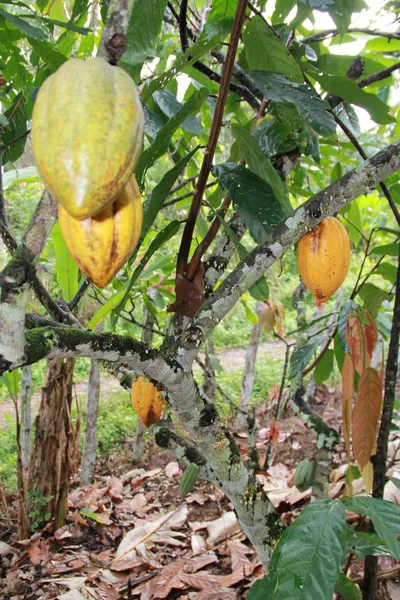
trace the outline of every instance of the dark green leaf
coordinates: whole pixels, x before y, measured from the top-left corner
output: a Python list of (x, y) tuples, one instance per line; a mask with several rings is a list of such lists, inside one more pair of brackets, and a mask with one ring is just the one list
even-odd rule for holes
[(10, 23), (24, 35), (30, 39), (46, 40), (48, 36), (42, 30), (32, 26), (21, 18), (15, 15), (11, 14), (0, 8), (0, 15)]
[(283, 41), (281, 41), (273, 29), (259, 16), (255, 16), (246, 22), (243, 31), (243, 38), (245, 47), (246, 57), (248, 65), (251, 70), (270, 71), (276, 73), (281, 73), (286, 76), (290, 81), (303, 82), (303, 75), (300, 68), (286, 47)]
[(271, 19), (272, 23), (283, 23), (285, 19), (294, 7), (296, 4), (296, 0), (276, 0), (274, 12)]
[(139, 80), (141, 68), (146, 59), (156, 57), (156, 43), (158, 35), (161, 29), (163, 18), (167, 3), (167, 0), (134, 0), (129, 24), (127, 32), (128, 45), (120, 61), (120, 65), (137, 81)]
[(336, 25), (340, 34), (342, 35), (346, 33), (350, 25), (353, 12), (358, 12), (364, 8), (368, 8), (368, 5), (362, 0), (352, 0), (352, 2), (348, 2), (348, 0), (335, 0), (334, 5), (329, 8), (329, 13)]
[(257, 243), (264, 241), (266, 237), (273, 229), (273, 228), (284, 220), (284, 214), (271, 186), (265, 181), (259, 177), (250, 170), (232, 163), (226, 163), (214, 167), (213, 172), (218, 179), (222, 187), (229, 190), (236, 211), (238, 210), (244, 222), (248, 225), (250, 234)]
[(1, 139), (1, 145), (5, 148), (3, 152), (3, 164), (10, 162), (15, 162), (22, 154), (24, 150), (27, 136), (24, 135), (27, 131), (26, 100), (20, 93), (16, 98), (13, 104), (3, 115), (9, 120), (9, 126), (1, 131), (0, 137)]
[(345, 353), (340, 341), (338, 333), (337, 332), (334, 338), (334, 351), (337, 364), (340, 372), (341, 372), (343, 368), (344, 360)]
[(206, 31), (210, 28), (212, 30), (219, 29), (225, 38), (230, 33), (237, 6), (237, 0), (213, 0), (212, 4), (212, 8), (205, 27)]
[(153, 140), (155, 139), (158, 133), (164, 125), (164, 121), (159, 115), (149, 109), (146, 104), (144, 107), (144, 133)]
[[(167, 117), (172, 118), (182, 108), (182, 104), (176, 98), (167, 88), (164, 89), (153, 94), (153, 98), (161, 110)], [(198, 120), (192, 115), (191, 115), (182, 122), (181, 127), (187, 132), (201, 136), (202, 132), (202, 128)]]
[(260, 148), (265, 155), (273, 156), (279, 153), (293, 150), (298, 146), (299, 142), (297, 137), (290, 127), (286, 124), (281, 122), (277, 119), (271, 119), (263, 122), (258, 126), (253, 135), (258, 140)]
[(382, 276), (386, 280), (393, 284), (397, 283), (396, 282), (397, 276), (397, 267), (391, 263), (385, 262), (381, 262), (378, 266), (373, 272)]
[(399, 479), (395, 477), (390, 477), (390, 480), (394, 483), (396, 487), (400, 489), (400, 479)]
[(358, 84), (347, 77), (343, 76), (332, 76), (324, 74), (313, 74), (324, 90), (341, 98), (351, 103), (359, 106), (368, 111), (371, 117), (375, 122), (385, 124), (393, 122), (395, 119), (389, 113), (389, 107), (376, 96), (373, 94), (365, 92)]
[(52, 46), (49, 42), (45, 42), (31, 39), (30, 42), (31, 45), (37, 53), (52, 71), (56, 71), (68, 58), (58, 50)]
[[(149, 200), (144, 203), (144, 210), (143, 223), (138, 247), (139, 247), (155, 221), (157, 215), (177, 178), (198, 149), (198, 147), (193, 150), (193, 151), (183, 158), (171, 169), (167, 172), (153, 190), (149, 199)], [(130, 260), (132, 262), (134, 256), (137, 256), (135, 251)]]
[(304, 344), (295, 350), (292, 354), (290, 362), (290, 370), (289, 375), (291, 379), (295, 377), (304, 370), (311, 360), (313, 358), (314, 354), (320, 346), (323, 340), (323, 335), (319, 335), (314, 337), (309, 340)]
[(335, 592), (341, 596), (345, 600), (361, 600), (361, 597), (359, 589), (354, 582), (350, 579), (343, 573), (341, 572), (335, 586)]
[(14, 369), (13, 371), (9, 372), (6, 371), (1, 377), (0, 380), (1, 383), (4, 383), (10, 395), (13, 399), (17, 399), (20, 392), (21, 374), (21, 369)]
[(389, 244), (388, 244), (377, 246), (371, 249), (370, 254), (374, 254), (380, 256), (386, 255), (389, 256), (395, 256), (397, 257), (399, 253), (399, 243), (391, 243)]
[(276, 589), (277, 583), (277, 578), (275, 574), (270, 574), (267, 579), (255, 581), (251, 587), (246, 597), (246, 600), (271, 600), (275, 598), (274, 593)]
[(324, 499), (312, 503), (305, 507), (295, 521), (284, 532), (273, 553), (270, 564), (268, 577), (274, 584), (275, 592), (273, 596), (263, 596), (276, 600), (331, 600), (336, 582), (339, 577), (345, 554), (346, 525), (344, 508), (341, 502)]
[(357, 307), (356, 301), (349, 299), (344, 302), (341, 306), (338, 321), (338, 334), (340, 343), (344, 351), (350, 351), (346, 341), (346, 328), (348, 323), (350, 312), (352, 309)]
[(359, 558), (363, 558), (368, 555), (388, 555), (389, 553), (387, 546), (377, 535), (365, 532), (354, 531), (353, 529), (347, 528), (346, 545), (346, 552), (349, 553), (356, 554)]
[(138, 162), (135, 173), (139, 186), (143, 187), (143, 177), (147, 169), (151, 167), (158, 158), (163, 155), (166, 151), (170, 142), (171, 138), (182, 123), (189, 115), (198, 111), (210, 93), (206, 88), (202, 88), (194, 93), (178, 112), (175, 116), (170, 119), (158, 133), (154, 141), (141, 155)]
[(354, 497), (344, 502), (345, 509), (369, 517), (372, 521), (376, 532), (385, 542), (391, 555), (400, 560), (400, 507), (392, 503), (382, 499), (367, 497)]
[(251, 296), (257, 300), (266, 302), (269, 297), (269, 287), (265, 276), (263, 276), (253, 284), (248, 290)]
[(78, 290), (78, 275), (79, 271), (67, 247), (61, 232), (59, 221), (53, 226), (52, 237), (56, 260), (55, 271), (57, 281), (61, 289), (62, 295), (66, 302), (70, 302)]
[(289, 200), (286, 188), (270, 161), (263, 153), (260, 148), (256, 138), (251, 135), (244, 127), (236, 124), (232, 124), (231, 128), (243, 159), (246, 161), (251, 171), (266, 181), (272, 188), (280, 204), (283, 213), (286, 217), (291, 213), (293, 209)]
[(324, 382), (328, 380), (333, 370), (334, 360), (334, 350), (328, 349), (323, 356), (316, 366), (314, 370), (314, 377), (315, 381), (318, 386)]
[(383, 301), (392, 299), (392, 295), (381, 289), (371, 283), (365, 283), (360, 290), (358, 294), (363, 301), (363, 307), (371, 314), (374, 319), (376, 318)]
[(249, 71), (248, 74), (263, 92), (267, 98), (280, 103), (290, 102), (294, 104), (302, 117), (308, 123), (319, 133), (324, 136), (330, 136), (336, 129), (336, 124), (331, 114), (327, 112), (329, 105), (324, 101), (318, 98), (315, 93), (309, 86), (291, 81), (280, 74), (261, 71)]

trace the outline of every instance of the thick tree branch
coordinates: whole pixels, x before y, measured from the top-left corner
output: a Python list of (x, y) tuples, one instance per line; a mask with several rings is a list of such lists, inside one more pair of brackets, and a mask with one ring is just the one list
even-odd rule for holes
[(126, 49), (128, 42), (126, 35), (130, 20), (133, 4), (133, 0), (110, 0), (108, 7), (106, 19), (98, 51), (97, 56), (104, 58), (112, 65), (116, 65)]

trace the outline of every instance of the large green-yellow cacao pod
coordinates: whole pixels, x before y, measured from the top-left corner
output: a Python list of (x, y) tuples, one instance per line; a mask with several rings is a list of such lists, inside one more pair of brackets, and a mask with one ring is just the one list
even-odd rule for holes
[(138, 379), (133, 382), (131, 390), (131, 399), (132, 405), (135, 411), (144, 425), (148, 427), (159, 420), (163, 409), (165, 405), (165, 400), (163, 399), (162, 392), (158, 391), (154, 385), (144, 377), (138, 377)]
[(127, 184), (115, 201), (94, 217), (82, 220), (78, 220), (68, 214), (63, 206), (59, 203), (59, 220), (62, 233), (68, 248), (75, 262), (83, 273), (96, 285), (101, 288), (106, 286), (119, 270), (133, 251), (138, 241), (142, 225), (142, 199), (134, 175), (132, 175)]
[(113, 67), (100, 57), (88, 60), (70, 59), (44, 82), (39, 91), (34, 107), (32, 119), (32, 139), (33, 151), (38, 170), (49, 192), (74, 218), (83, 219), (96, 215), (117, 197), (127, 182), (136, 164), (142, 145), (144, 117), (137, 89), (131, 77), (119, 67)]
[(299, 240), (297, 258), (300, 274), (303, 282), (315, 297), (315, 304), (319, 307), (328, 300), (344, 281), (349, 267), (350, 257), (350, 241), (346, 230), (339, 220), (333, 217), (328, 217)]

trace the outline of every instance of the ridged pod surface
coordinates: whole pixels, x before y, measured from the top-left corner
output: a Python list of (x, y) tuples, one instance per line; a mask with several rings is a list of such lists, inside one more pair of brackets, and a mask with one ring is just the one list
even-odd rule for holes
[(315, 297), (315, 304), (319, 307), (328, 300), (344, 281), (348, 270), (350, 259), (350, 241), (346, 229), (335, 217), (328, 217), (299, 240), (298, 246), (297, 261), (302, 281)]
[(150, 381), (143, 377), (138, 377), (138, 379), (133, 382), (131, 390), (131, 400), (133, 408), (144, 425), (148, 427), (159, 420), (163, 409), (165, 405), (165, 402), (162, 395)]
[(142, 145), (144, 117), (139, 95), (132, 79), (122, 68), (110, 66), (103, 58), (94, 58), (89, 60), (69, 59), (52, 75), (46, 79), (40, 89), (35, 102), (32, 119), (32, 147), (38, 170), (49, 192), (74, 218), (83, 219), (94, 216), (114, 200), (127, 182), (136, 164)]
[(116, 200), (93, 218), (78, 220), (70, 216), (63, 206), (59, 203), (59, 220), (62, 233), (68, 248), (75, 262), (83, 273), (96, 285), (101, 288), (107, 285), (132, 253), (138, 241), (142, 225), (142, 199), (134, 175), (132, 175), (129, 181)]

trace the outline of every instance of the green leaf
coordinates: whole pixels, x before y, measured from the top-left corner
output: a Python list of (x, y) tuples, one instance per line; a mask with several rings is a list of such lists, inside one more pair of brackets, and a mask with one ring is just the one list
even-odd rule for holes
[(363, 301), (363, 307), (371, 314), (374, 319), (376, 318), (383, 301), (392, 299), (392, 295), (371, 283), (368, 282), (363, 285), (358, 294)]
[(400, 40), (396, 39), (391, 39), (378, 37), (374, 37), (374, 38), (368, 41), (365, 46), (365, 50), (372, 52), (376, 52), (380, 54), (383, 53), (400, 52)]
[(0, 132), (1, 144), (5, 149), (2, 157), (4, 166), (8, 162), (15, 162), (22, 154), (24, 150), (27, 136), (24, 135), (27, 131), (26, 101), (22, 94), (18, 94), (15, 99), (12, 105), (4, 114), (9, 122), (9, 126)]
[(271, 600), (275, 598), (274, 593), (276, 589), (277, 581), (276, 575), (270, 575), (267, 579), (255, 581), (251, 587), (246, 597), (246, 600)]
[(37, 182), (41, 180), (38, 173), (36, 167), (32, 166), (5, 172), (3, 176), (3, 186), (5, 190), (9, 189), (14, 186), (22, 182)]
[(275, 591), (272, 595), (263, 597), (278, 600), (331, 600), (345, 555), (345, 544), (346, 528), (344, 507), (340, 501), (324, 499), (310, 504), (303, 509), (297, 520), (285, 530), (272, 555), (267, 580), (275, 581)]
[[(143, 209), (144, 213), (142, 229), (138, 246), (139, 247), (155, 221), (156, 217), (176, 180), (197, 151), (199, 147), (197, 147), (186, 156), (178, 161), (176, 165), (166, 173), (158, 184), (154, 188), (148, 201), (144, 202)], [(136, 257), (136, 252), (132, 255)], [(130, 262), (133, 260), (131, 257)]]
[(207, 20), (205, 31), (211, 30), (212, 32), (216, 27), (226, 37), (231, 31), (237, 5), (237, 0), (213, 0), (212, 5), (212, 9)]
[[(135, 269), (124, 294), (123, 298), (112, 312), (111, 323), (114, 327), (120, 313), (124, 308), (129, 296), (129, 294), (134, 284), (146, 266), (146, 265), (155, 252), (178, 232), (181, 224), (177, 221), (172, 221), (160, 232), (157, 235), (155, 239), (153, 239), (148, 249)], [(149, 288), (146, 292), (149, 293)]]
[(249, 228), (249, 231), (254, 240), (259, 243), (265, 240), (267, 235), (280, 223), (284, 220), (284, 214), (271, 186), (265, 181), (248, 169), (233, 163), (224, 163), (213, 168), (213, 173), (218, 179), (221, 186), (229, 191), (235, 210), (238, 210), (242, 218)]
[(65, 55), (58, 50), (53, 47), (50, 43), (44, 41), (34, 40), (30, 40), (30, 44), (40, 57), (52, 71), (56, 71), (67, 59)]
[(345, 353), (340, 341), (338, 332), (335, 336), (334, 339), (334, 352), (336, 361), (340, 372), (341, 372), (343, 368), (344, 362)]
[(383, 539), (386, 544), (391, 555), (400, 560), (400, 507), (392, 503), (382, 499), (367, 497), (354, 497), (344, 502), (344, 506), (346, 510), (367, 516), (372, 520), (375, 530), (379, 536)]
[(89, 518), (100, 524), (107, 524), (107, 520), (102, 517), (98, 514), (92, 511), (88, 508), (84, 507), (79, 511), (82, 516)]
[(248, 66), (251, 70), (270, 71), (276, 73), (281, 73), (286, 76), (289, 80), (303, 83), (303, 77), (302, 71), (284, 44), (279, 38), (273, 29), (259, 16), (255, 16), (246, 22), (243, 31), (243, 38)]
[(375, 95), (364, 91), (357, 83), (345, 76), (332, 76), (324, 74), (313, 73), (313, 77), (320, 83), (324, 90), (341, 98), (353, 104), (355, 104), (367, 110), (371, 117), (376, 123), (385, 124), (396, 121), (389, 113), (390, 108)]
[(269, 160), (263, 153), (256, 138), (251, 135), (244, 127), (236, 124), (232, 124), (231, 129), (243, 158), (249, 166), (250, 170), (263, 179), (271, 186), (281, 206), (284, 216), (288, 216), (293, 211), (286, 188), (284, 184)]
[(110, 298), (95, 314), (90, 320), (86, 327), (89, 330), (93, 330), (121, 301), (125, 294), (127, 285), (125, 285), (123, 289), (115, 295)]
[(28, 23), (19, 17), (15, 15), (11, 14), (0, 8), (0, 14), (4, 19), (10, 23), (17, 29), (25, 36), (30, 39), (46, 40), (48, 36), (40, 29), (33, 27)]
[(286, 18), (296, 4), (297, 0), (276, 0), (274, 12), (272, 16), (271, 21), (273, 24), (278, 23), (283, 23)]
[(273, 101), (282, 103), (289, 102), (294, 104), (306, 123), (311, 124), (314, 130), (324, 136), (330, 136), (336, 129), (336, 124), (331, 114), (327, 112), (329, 105), (324, 101), (317, 97), (314, 91), (307, 85), (291, 81), (282, 75), (275, 73), (270, 73), (257, 70), (248, 71), (248, 75), (252, 78), (258, 88), (262, 90), (266, 97)]
[(347, 219), (346, 226), (349, 236), (355, 247), (357, 247), (360, 241), (361, 237), (360, 233), (363, 229), (363, 224), (361, 212), (359, 204), (356, 199), (348, 205), (348, 209), (345, 214)]
[(347, 32), (351, 22), (352, 14), (355, 12), (360, 12), (364, 8), (368, 8), (368, 5), (362, 0), (352, 0), (352, 2), (348, 2), (348, 0), (335, 0), (334, 5), (329, 7), (329, 13), (336, 25), (340, 34), (343, 35)]
[[(167, 117), (172, 118), (182, 107), (182, 103), (178, 101), (172, 92), (171, 92), (166, 88), (153, 94), (153, 98), (162, 111)], [(192, 115), (191, 115), (183, 121), (181, 125), (182, 129), (190, 133), (200, 136), (202, 135), (202, 128), (198, 120)]]
[(289, 377), (292, 378), (296, 377), (300, 372), (302, 372), (309, 363), (313, 357), (315, 352), (320, 346), (324, 338), (321, 334), (312, 338), (305, 343), (294, 351), (291, 356)]
[(333, 370), (334, 362), (334, 350), (328, 349), (323, 356), (316, 366), (314, 370), (314, 377), (315, 381), (318, 386), (324, 382), (328, 380)]
[(127, 47), (118, 65), (122, 67), (138, 82), (142, 66), (146, 59), (156, 57), (157, 43), (157, 38), (161, 29), (163, 18), (167, 3), (167, 0), (134, 0), (129, 25), (126, 34), (128, 41)]
[(138, 162), (135, 173), (140, 187), (143, 187), (143, 177), (147, 169), (151, 167), (157, 159), (165, 153), (172, 137), (176, 131), (187, 117), (193, 113), (197, 112), (209, 95), (209, 91), (205, 88), (201, 88), (191, 96), (174, 117), (172, 117), (160, 131), (155, 139), (152, 143), (141, 155)]
[(354, 582), (349, 579), (345, 574), (341, 572), (335, 586), (335, 592), (341, 596), (345, 600), (361, 600), (361, 597), (359, 589)]
[(254, 325), (258, 323), (259, 319), (258, 318), (249, 306), (247, 302), (246, 302), (244, 298), (241, 298), (241, 302), (244, 308), (246, 317), (249, 323)]
[(370, 252), (370, 254), (374, 254), (380, 256), (386, 255), (389, 256), (395, 256), (397, 257), (399, 253), (399, 243), (389, 243), (391, 244), (386, 244), (378, 246), (373, 247)]
[(265, 276), (261, 276), (261, 278), (256, 281), (248, 290), (251, 296), (257, 300), (266, 302), (269, 297), (269, 287)]
[(376, 534), (356, 531), (349, 527), (347, 528), (346, 545), (346, 553), (356, 554), (359, 558), (363, 558), (368, 555), (388, 555), (389, 553), (387, 546)]
[(70, 302), (77, 292), (78, 290), (78, 280), (79, 270), (72, 257), (67, 247), (61, 232), (59, 222), (57, 221), (53, 228), (52, 235), (52, 240), (54, 248), (56, 261), (55, 266), (55, 272), (57, 281), (61, 289), (63, 298), (66, 302)]
[(348, 353), (349, 349), (346, 340), (346, 328), (348, 323), (350, 312), (352, 309), (357, 307), (356, 301), (349, 299), (344, 302), (341, 306), (338, 321), (338, 335), (340, 343), (344, 351)]
[(390, 477), (390, 480), (394, 483), (396, 487), (400, 489), (400, 479), (399, 479), (395, 477)]
[(10, 372), (6, 372), (2, 375), (0, 379), (5, 385), (10, 395), (13, 399), (17, 399), (20, 392), (21, 376), (21, 369), (15, 369)]

